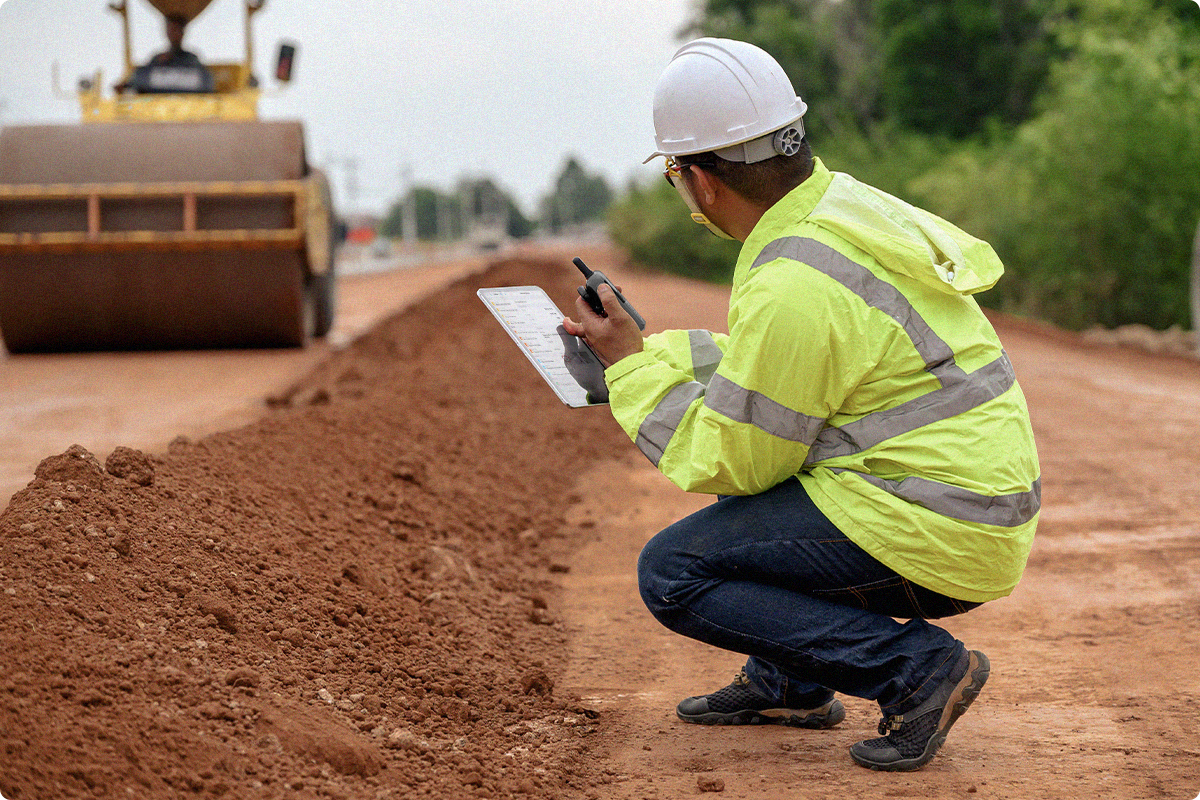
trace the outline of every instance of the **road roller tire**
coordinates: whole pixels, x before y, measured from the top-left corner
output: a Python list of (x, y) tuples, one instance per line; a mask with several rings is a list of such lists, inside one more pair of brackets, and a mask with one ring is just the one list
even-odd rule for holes
[(307, 291), (312, 317), (311, 335), (315, 338), (324, 338), (333, 326), (335, 314), (336, 263), (335, 252), (335, 233), (337, 222), (333, 207), (331, 188), (326, 175), (320, 169), (313, 169), (307, 178), (309, 189), (309, 212), (305, 224), (306, 256), (309, 268)]
[(309, 300), (311, 304), (313, 325), (311, 334), (315, 338), (324, 338), (332, 328), (335, 316), (336, 294), (336, 286), (335, 277), (331, 271), (321, 275), (311, 276), (309, 280)]

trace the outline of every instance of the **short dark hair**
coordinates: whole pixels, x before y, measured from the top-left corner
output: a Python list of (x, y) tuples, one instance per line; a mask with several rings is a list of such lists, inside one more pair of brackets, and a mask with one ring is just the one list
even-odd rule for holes
[(711, 152), (676, 157), (674, 161), (681, 166), (694, 165), (709, 170), (731, 189), (752, 203), (770, 207), (810, 176), (813, 169), (813, 153), (806, 139), (802, 139), (799, 152), (791, 156), (778, 155), (768, 159), (750, 164), (726, 160)]

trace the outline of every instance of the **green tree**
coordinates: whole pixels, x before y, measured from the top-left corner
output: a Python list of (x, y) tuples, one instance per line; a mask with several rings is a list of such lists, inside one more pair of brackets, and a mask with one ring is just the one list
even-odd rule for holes
[(613, 194), (603, 176), (589, 174), (575, 157), (569, 156), (555, 182), (554, 191), (542, 201), (542, 216), (547, 228), (553, 232), (558, 232), (568, 226), (583, 223), (601, 221), (613, 198)]
[(1189, 265), (1200, 200), (1200, 38), (1187, 21), (1143, 3), (1097, 1), (1086, 7), (1077, 19), (1060, 23), (1057, 33), (1072, 56), (1054, 68), (1050, 90), (1041, 100), (1042, 113), (1016, 129), (1015, 135), (986, 147), (965, 149), (912, 185), (930, 206), (995, 244), (1010, 272), (989, 295), (994, 304), (1077, 328), (1096, 323), (1109, 326), (1137, 322), (1160, 328), (1188, 324)]
[(406, 203), (411, 203), (415, 218), (417, 239), (423, 241), (462, 239), (465, 233), (464, 211), (475, 214), (477, 219), (486, 211), (494, 220), (503, 220), (507, 235), (516, 238), (529, 237), (537, 225), (525, 215), (511, 196), (502, 190), (490, 179), (461, 181), (458, 192), (444, 193), (426, 186), (415, 186), (409, 194), (393, 203), (380, 226), (380, 234), (393, 238), (402, 238)]
[(530, 236), (537, 228), (537, 223), (526, 216), (510, 195), (505, 194), (505, 200), (507, 207), (507, 220), (506, 231), (509, 236), (515, 238), (522, 238)]
[(860, 130), (868, 127), (879, 118), (879, 45), (872, 0), (706, 0), (698, 18), (683, 31), (686, 36), (705, 35), (748, 41), (761, 47), (774, 56), (788, 75), (797, 91), (813, 111), (806, 119), (806, 127), (820, 136), (847, 125)]
[(402, 238), (404, 234), (404, 219), (406, 204), (410, 203), (415, 217), (417, 239), (424, 241), (457, 239), (462, 236), (462, 225), (460, 204), (457, 195), (445, 194), (427, 186), (417, 186), (412, 189), (409, 194), (393, 203), (380, 226), (380, 234), (392, 238)]
[(849, 129), (864, 133), (888, 117), (920, 131), (962, 137), (979, 131), (990, 117), (1012, 124), (1025, 120), (1046, 77), (1051, 55), (1051, 39), (1043, 23), (1054, 0), (711, 0), (703, 4), (700, 16), (684, 32), (741, 39), (761, 46), (777, 59), (813, 112), (805, 124), (820, 138)]
[(876, 0), (876, 22), (883, 33), (881, 71), (883, 104), (887, 114), (903, 125), (927, 133), (964, 137), (978, 132), (991, 117), (1013, 125), (1029, 118), (1034, 100), (1047, 77), (1053, 43), (1045, 23), (1051, 0), (930, 0), (918, 4), (907, 0)]

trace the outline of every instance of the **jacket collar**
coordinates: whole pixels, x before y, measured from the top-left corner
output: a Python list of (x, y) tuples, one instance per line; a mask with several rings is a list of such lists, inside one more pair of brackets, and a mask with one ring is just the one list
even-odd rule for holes
[(742, 246), (735, 269), (733, 285), (736, 289), (744, 280), (753, 261), (766, 245), (783, 235), (797, 223), (811, 213), (823, 196), (833, 180), (833, 175), (819, 158), (814, 157), (812, 174), (767, 210), (759, 220)]

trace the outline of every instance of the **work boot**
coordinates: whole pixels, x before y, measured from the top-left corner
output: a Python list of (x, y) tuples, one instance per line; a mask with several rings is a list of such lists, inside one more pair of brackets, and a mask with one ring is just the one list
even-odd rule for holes
[(777, 724), (813, 729), (831, 728), (841, 722), (845, 716), (844, 706), (839, 700), (833, 699), (816, 708), (802, 709), (777, 706), (754, 689), (744, 670), (736, 675), (732, 683), (714, 693), (684, 699), (677, 706), (677, 716), (685, 722), (710, 725)]
[(906, 714), (885, 717), (879, 724), (880, 738), (858, 742), (850, 747), (851, 758), (861, 766), (884, 771), (909, 771), (918, 769), (930, 761), (944, 741), (950, 728), (975, 699), (989, 676), (990, 666), (988, 659), (981, 651), (971, 651), (962, 656), (958, 665), (925, 702)]

